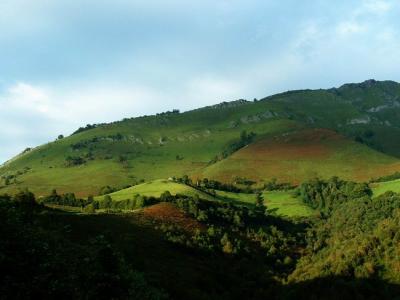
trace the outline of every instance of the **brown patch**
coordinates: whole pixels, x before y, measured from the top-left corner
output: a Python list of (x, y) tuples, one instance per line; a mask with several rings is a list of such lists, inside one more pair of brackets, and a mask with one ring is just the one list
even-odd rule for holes
[[(390, 174), (400, 170), (400, 163), (387, 155), (386, 161), (383, 156), (379, 157), (379, 153), (370, 157), (362, 151), (358, 154), (353, 141), (331, 130), (325, 129), (308, 129), (290, 132), (260, 140), (238, 151), (228, 158), (211, 166), (203, 171), (204, 177), (213, 178), (226, 182), (232, 182), (236, 176), (241, 176), (258, 181), (264, 179), (276, 178), (281, 182), (289, 182), (293, 184), (298, 184), (310, 178), (319, 177), (325, 178), (333, 176), (338, 176), (347, 180), (365, 181), (372, 178)], [(350, 152), (345, 148), (350, 147)]]
[(187, 215), (173, 204), (163, 202), (158, 204), (148, 207), (143, 210), (143, 216), (156, 222), (164, 223), (178, 226), (188, 231), (192, 232), (198, 229), (202, 230), (205, 226), (193, 218)]
[(311, 129), (290, 133), (277, 136), (271, 139), (262, 140), (252, 145), (241, 150), (232, 157), (233, 158), (251, 157), (254, 161), (285, 160), (310, 159), (324, 159), (333, 154), (333, 149), (329, 144), (338, 142), (345, 139), (345, 138), (332, 131), (324, 129)]

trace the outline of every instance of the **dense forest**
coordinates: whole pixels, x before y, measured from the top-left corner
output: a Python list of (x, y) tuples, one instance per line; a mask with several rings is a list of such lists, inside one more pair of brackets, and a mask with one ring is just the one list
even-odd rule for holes
[[(154, 299), (337, 299), (394, 299), (400, 292), (400, 196), (390, 191), (374, 199), (368, 184), (350, 182), (334, 178), (328, 180), (315, 179), (299, 185), (292, 193), (317, 211), (316, 215), (303, 218), (282, 218), (270, 213), (261, 194), (257, 194), (255, 205), (250, 207), (165, 192), (159, 198), (134, 195), (131, 201), (114, 201), (106, 194), (101, 202), (90, 197), (80, 200), (71, 193), (60, 195), (54, 190), (46, 197), (37, 199), (27, 189), (12, 196), (4, 195), (0, 197), (0, 209), (2, 242), (0, 246), (1, 294), (3, 299), (18, 298)], [(146, 212), (161, 205), (163, 210), (174, 210), (181, 215), (179, 220), (148, 218)], [(70, 213), (54, 208), (54, 204), (80, 208), (83, 214)]]

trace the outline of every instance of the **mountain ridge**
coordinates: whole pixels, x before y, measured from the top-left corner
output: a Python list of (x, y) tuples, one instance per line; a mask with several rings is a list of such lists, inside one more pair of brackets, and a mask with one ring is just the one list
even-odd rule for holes
[[(360, 152), (370, 153), (363, 158), (367, 164), (368, 156), (377, 157), (379, 152), (391, 158), (382, 158), (382, 166), (378, 175), (385, 175), (385, 163), (390, 160), (391, 164), (400, 158), (400, 102), (400, 84), (393, 81), (381, 81), (370, 80), (357, 84), (346, 84), (334, 89), (300, 90), (290, 91), (251, 101), (241, 99), (183, 112), (175, 110), (155, 115), (124, 119), (116, 122), (88, 125), (79, 129), (68, 137), (36, 147), (20, 156), (14, 157), (0, 168), (0, 190), (12, 192), (20, 188), (29, 187), (43, 195), (54, 187), (63, 191), (73, 191), (81, 195), (96, 194), (100, 187), (109, 184), (120, 186), (134, 184), (142, 179), (151, 180), (186, 174), (194, 176), (204, 169), (209, 167), (214, 158), (229, 150), (229, 156), (240, 150), (240, 137), (243, 132), (254, 133), (255, 138), (250, 144), (285, 134), (293, 130), (312, 128), (328, 129), (358, 143), (351, 143), (350, 149), (365, 149)], [(250, 174), (251, 180), (251, 172), (245, 170), (236, 175)], [(298, 181), (310, 179), (306, 176), (299, 176)], [(280, 161), (285, 161), (276, 157), (278, 170)], [(387, 167), (388, 171), (393, 171), (392, 167)], [(278, 180), (286, 180), (278, 175)], [(259, 168), (268, 168), (265, 164)], [(307, 161), (312, 165), (312, 158)], [(261, 178), (268, 181), (272, 178)]]

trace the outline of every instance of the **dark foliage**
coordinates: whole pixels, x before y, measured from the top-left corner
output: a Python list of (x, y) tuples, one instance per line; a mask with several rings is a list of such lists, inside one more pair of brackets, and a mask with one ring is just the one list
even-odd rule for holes
[(372, 183), (379, 182), (383, 182), (395, 180), (400, 179), (400, 172), (396, 172), (390, 175), (384, 176), (377, 178), (371, 180), (370, 182)]
[(142, 274), (132, 269), (111, 243), (104, 236), (100, 235), (80, 243), (73, 242), (68, 237), (68, 227), (53, 228), (49, 229), (45, 224), (51, 216), (48, 211), (34, 203), (34, 195), (24, 190), (12, 199), (8, 196), (0, 196), (0, 217), (2, 221), (0, 228), (1, 241), (0, 246), (0, 294), (2, 299), (156, 299), (166, 298), (164, 294), (148, 284)]
[(81, 127), (74, 132), (73, 131), (72, 135), (83, 132), (88, 130), (93, 129), (99, 126), (99, 124), (95, 124), (91, 125), (92, 124), (88, 124), (84, 127)]
[(84, 164), (86, 161), (83, 157), (77, 156), (67, 156), (65, 160), (65, 165), (69, 167), (74, 166), (76, 166)]

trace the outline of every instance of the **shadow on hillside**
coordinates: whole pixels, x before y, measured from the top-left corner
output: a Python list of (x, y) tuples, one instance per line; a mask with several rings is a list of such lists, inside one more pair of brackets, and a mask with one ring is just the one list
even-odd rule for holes
[[(234, 257), (215, 253), (209, 254), (180, 247), (165, 241), (162, 233), (153, 229), (151, 223), (147, 227), (137, 215), (99, 215), (49, 214), (42, 216), (42, 222), (45, 227), (68, 228), (67, 237), (76, 242), (84, 242), (100, 234), (105, 235), (110, 242), (123, 254), (125, 261), (135, 269), (144, 273), (149, 281), (156, 286), (166, 290), (172, 299), (230, 299), (311, 299), (343, 300), (350, 299), (400, 299), (400, 286), (377, 279), (367, 280), (342, 277), (332, 277), (320, 278), (299, 283), (281, 284), (273, 278), (272, 274), (279, 275), (279, 270), (275, 269), (265, 261), (256, 257)], [(276, 222), (293, 230), (300, 230), (295, 226), (306, 226), (302, 224), (294, 224), (278, 218), (272, 218), (271, 222)]]
[(392, 284), (379, 279), (358, 279), (346, 277), (333, 277), (318, 278), (313, 280), (281, 286), (275, 295), (275, 299), (304, 299), (311, 300), (324, 299), (328, 300), (367, 299), (400, 299), (400, 285)]
[(255, 205), (254, 204), (243, 201), (241, 201), (235, 198), (226, 196), (218, 196), (215, 198), (226, 203), (230, 203), (236, 205), (244, 206), (248, 208), (254, 208)]

